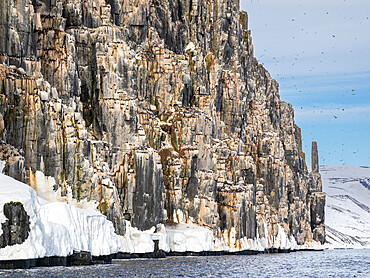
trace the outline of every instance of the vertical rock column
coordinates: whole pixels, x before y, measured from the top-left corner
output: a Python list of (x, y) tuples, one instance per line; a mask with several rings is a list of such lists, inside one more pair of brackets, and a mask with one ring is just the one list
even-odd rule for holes
[(324, 210), (325, 206), (325, 200), (326, 196), (322, 191), (322, 185), (321, 176), (319, 172), (319, 164), (318, 153), (317, 142), (312, 142), (312, 172), (310, 173), (309, 192), (309, 204), (311, 223), (312, 238), (322, 244), (325, 242), (325, 214)]
[(312, 144), (312, 172), (315, 173), (319, 173), (319, 164), (318, 153), (317, 142), (313, 141)]

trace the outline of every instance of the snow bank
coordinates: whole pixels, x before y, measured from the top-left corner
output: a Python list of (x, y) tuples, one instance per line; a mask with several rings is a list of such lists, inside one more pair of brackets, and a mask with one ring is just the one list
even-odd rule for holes
[(30, 218), (30, 232), (28, 237), (24, 243), (10, 246), (0, 249), (0, 260), (22, 259), (37, 258), (48, 256), (66, 256), (71, 254), (75, 251), (90, 251), (93, 256), (103, 255), (107, 255), (118, 252), (121, 246), (121, 242), (119, 236), (115, 234), (113, 224), (107, 220), (105, 216), (73, 207), (64, 203), (50, 203), (38, 197), (33, 189), (28, 186), (0, 173), (0, 222), (3, 223), (6, 219), (3, 212), (3, 207), (5, 203), (12, 202), (21, 202)]
[[(131, 226), (130, 222), (126, 221), (126, 234), (122, 236), (115, 235), (113, 224), (98, 212), (91, 210), (91, 205), (88, 205), (89, 209), (80, 209), (62, 202), (49, 202), (39, 197), (32, 188), (5, 175), (0, 174), (0, 224), (6, 221), (3, 211), (4, 204), (10, 202), (21, 202), (30, 218), (30, 231), (29, 236), (24, 243), (10, 246), (0, 249), (0, 260), (39, 258), (50, 256), (67, 256), (76, 251), (90, 251), (93, 256), (107, 255), (119, 252), (132, 253), (149, 253), (154, 251), (154, 240), (158, 240), (160, 249), (166, 252), (173, 251), (183, 252), (188, 251), (196, 252), (213, 250), (213, 235), (211, 231), (194, 225), (180, 224), (175, 227), (166, 228), (162, 223), (146, 231), (141, 231)], [(50, 183), (40, 183), (39, 188), (48, 188)], [(39, 173), (38, 177), (41, 181), (46, 178)], [(39, 191), (50, 195), (46, 190)]]
[(188, 251), (193, 252), (210, 251), (214, 251), (214, 240), (212, 231), (192, 224), (178, 224), (175, 226), (170, 226), (166, 227), (167, 236), (167, 240), (170, 251), (175, 252), (184, 252)]
[[(69, 252), (75, 250), (90, 251), (93, 256), (104, 255), (115, 253), (120, 249), (120, 238), (115, 234), (113, 224), (100, 214), (93, 214), (89, 211), (79, 209), (64, 203), (49, 203), (41, 207), (40, 214), (42, 223), (48, 223), (48, 226), (57, 231), (61, 231), (63, 230), (55, 227), (65, 227), (67, 230), (62, 232), (67, 234), (66, 242), (70, 244)], [(51, 236), (52, 241), (51, 246), (58, 246), (59, 238), (55, 237), (53, 233), (51, 233), (52, 237)], [(69, 250), (62, 250), (65, 252)]]
[[(146, 231), (141, 231), (131, 226), (130, 222), (126, 221), (126, 234), (122, 236), (115, 235), (113, 224), (98, 212), (91, 210), (94, 206), (87, 204), (88, 209), (81, 209), (62, 202), (49, 202), (37, 196), (34, 189), (5, 175), (0, 174), (0, 224), (6, 221), (3, 211), (4, 204), (10, 202), (21, 202), (30, 218), (30, 234), (24, 243), (10, 246), (0, 249), (0, 260), (4, 260), (38, 258), (50, 256), (67, 256), (76, 251), (89, 251), (94, 256), (107, 255), (119, 252), (132, 253), (149, 253), (154, 251), (154, 240), (159, 240), (159, 248), (165, 252), (174, 251), (180, 252), (191, 251), (196, 252), (213, 250), (213, 235), (210, 230), (193, 225), (181, 224), (166, 229), (164, 225), (160, 224)], [(48, 189), (53, 182), (49, 177), (50, 182), (38, 182), (38, 190), (51, 199), (58, 197), (51, 195)], [(42, 181), (46, 178), (38, 172), (37, 179)], [(2, 167), (0, 163), (0, 172)]]
[(154, 252), (154, 240), (159, 240), (159, 249), (166, 252), (170, 251), (169, 247), (167, 243), (167, 235), (166, 230), (163, 224), (158, 224), (157, 227), (153, 227), (150, 229), (145, 231), (141, 231), (131, 226), (130, 222), (126, 221), (126, 233), (121, 239), (121, 245), (120, 252), (129, 253), (141, 254)]

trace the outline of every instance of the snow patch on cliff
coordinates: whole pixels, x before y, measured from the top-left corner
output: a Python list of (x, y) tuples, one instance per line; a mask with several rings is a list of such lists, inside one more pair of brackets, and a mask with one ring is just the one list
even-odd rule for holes
[(67, 185), (67, 192), (66, 196), (62, 196), (61, 191), (61, 187), (58, 187), (56, 183), (55, 178), (50, 176), (45, 176), (42, 171), (36, 171), (34, 175), (30, 175), (30, 183), (32, 187), (36, 192), (39, 197), (49, 202), (63, 202), (71, 205), (75, 207), (93, 212), (99, 213), (98, 208), (97, 210), (98, 205), (98, 201), (88, 201), (85, 199), (79, 200), (73, 199), (72, 188)]

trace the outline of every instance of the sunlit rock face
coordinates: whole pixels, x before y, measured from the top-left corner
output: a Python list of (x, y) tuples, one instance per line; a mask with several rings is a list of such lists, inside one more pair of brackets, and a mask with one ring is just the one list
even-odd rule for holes
[(6, 157), (8, 174), (28, 183), (45, 199), (72, 202), (76, 204), (93, 203), (113, 222), (117, 233), (125, 234), (125, 219), (138, 229), (147, 229), (159, 223), (193, 223), (209, 229), (233, 250), (242, 249), (240, 239), (268, 238), (267, 247), (275, 247), (279, 226), (300, 245), (325, 238), (323, 212), (325, 197), (321, 192), (320, 173), (309, 174), (305, 166), (300, 130), (294, 123), (292, 106), (280, 100), (277, 83), (253, 56), (253, 49), (246, 13), (239, 11), (239, 0), (186, 1), (154, 0), (5, 0), (0, 3), (0, 90), (0, 134), (4, 147), (1, 151), (14, 150)]

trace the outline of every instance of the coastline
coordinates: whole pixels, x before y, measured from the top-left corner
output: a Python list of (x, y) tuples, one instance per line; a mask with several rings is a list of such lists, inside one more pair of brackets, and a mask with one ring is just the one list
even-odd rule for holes
[(177, 257), (216, 256), (249, 256), (261, 254), (274, 254), (281, 253), (304, 252), (322, 252), (327, 249), (318, 249), (309, 248), (305, 249), (290, 249), (270, 248), (262, 251), (252, 250), (246, 250), (233, 252), (227, 251), (209, 251), (193, 252), (189, 251), (183, 252), (165, 252), (162, 250), (146, 253), (127, 253), (119, 252), (114, 254), (99, 256), (91, 256), (91, 252), (74, 252), (72, 255), (64, 257), (54, 256), (50, 257), (15, 260), (4, 260), (0, 261), (0, 269), (28, 269), (36, 267), (49, 267), (62, 266), (66, 267), (87, 265), (106, 264), (111, 264), (113, 260), (148, 259), (159, 259), (169, 257)]

